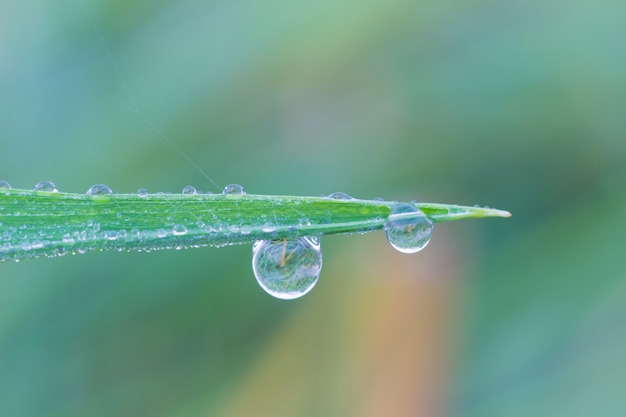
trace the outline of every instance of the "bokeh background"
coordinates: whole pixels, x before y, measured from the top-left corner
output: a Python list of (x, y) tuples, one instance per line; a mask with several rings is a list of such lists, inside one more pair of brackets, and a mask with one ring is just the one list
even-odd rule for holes
[(395, 252), (380, 233), (323, 238), (324, 270), (317, 287), (303, 299), (287, 302), (268, 297), (253, 280), (249, 246), (152, 253), (97, 253), (0, 265), (0, 415), (5, 416), (536, 416), (626, 416), (626, 142), (626, 7), (622, 0), (440, 1), (200, 1), (194, 0), (84, 1), (0, 1), (0, 178), (19, 188), (30, 188), (40, 180), (53, 180), (62, 191), (84, 192), (94, 183), (106, 183), (118, 192), (181, 190), (188, 183), (206, 192), (220, 190), (161, 137), (163, 133), (218, 184), (241, 183), (251, 193), (313, 195), (344, 191), (356, 197), (487, 205), (510, 210), (514, 217), (437, 225), (431, 245), (413, 257)]

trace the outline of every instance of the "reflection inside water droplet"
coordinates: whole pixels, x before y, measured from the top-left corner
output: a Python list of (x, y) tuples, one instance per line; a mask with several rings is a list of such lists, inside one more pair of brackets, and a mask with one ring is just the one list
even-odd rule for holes
[(225, 187), (223, 191), (223, 194), (241, 195), (245, 194), (245, 190), (244, 190), (243, 186), (242, 186), (238, 184), (230, 184)]
[(433, 224), (427, 216), (413, 205), (406, 203), (397, 203), (392, 206), (390, 215), (385, 225), (385, 232), (388, 242), (397, 250), (403, 253), (414, 253), (423, 249), (429, 242), (432, 236)]
[(140, 197), (146, 197), (148, 195), (148, 191), (144, 188), (141, 188), (137, 191), (137, 195)]
[(107, 186), (103, 184), (96, 184), (89, 188), (89, 190), (85, 193), (88, 195), (109, 195), (113, 194), (112, 189)]
[(257, 241), (253, 246), (253, 271), (260, 286), (269, 294), (279, 299), (294, 299), (302, 296), (309, 292), (318, 281), (322, 265), (322, 254), (319, 242), (313, 238), (302, 237), (297, 239), (271, 240)]
[(3, 180), (0, 180), (0, 189), (10, 189), (12, 188), (10, 184), (7, 182)]
[(41, 181), (34, 187), (34, 191), (53, 192), (58, 192), (58, 191), (54, 183), (49, 181)]

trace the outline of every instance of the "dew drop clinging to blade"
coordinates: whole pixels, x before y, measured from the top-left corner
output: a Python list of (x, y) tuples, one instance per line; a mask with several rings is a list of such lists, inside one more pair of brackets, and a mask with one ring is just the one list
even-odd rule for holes
[(107, 186), (103, 184), (96, 184), (89, 188), (89, 190), (85, 193), (88, 195), (112, 195), (113, 191)]
[(318, 281), (322, 265), (322, 255), (320, 243), (314, 238), (303, 237), (295, 239), (271, 240), (256, 241), (253, 246), (253, 269), (257, 282), (268, 294), (281, 299), (293, 299), (301, 297), (310, 291)]
[(223, 194), (239, 195), (244, 195), (245, 193), (244, 187), (238, 184), (230, 184), (225, 187), (223, 191)]
[(186, 186), (182, 189), (182, 194), (189, 195), (194, 195), (198, 194), (198, 192), (196, 188), (190, 185)]
[(172, 229), (172, 234), (176, 236), (181, 236), (187, 234), (188, 231), (187, 227), (182, 224), (176, 224)]
[(403, 253), (415, 253), (423, 249), (429, 242), (432, 236), (433, 224), (429, 218), (412, 204), (404, 203), (397, 203), (392, 206), (390, 215), (384, 227), (387, 240), (395, 249)]
[(49, 181), (42, 181), (35, 185), (34, 190), (34, 191), (51, 192), (58, 192), (58, 190), (53, 182)]
[(0, 189), (10, 189), (12, 188), (10, 184), (6, 181), (2, 180), (0, 180)]
[(340, 200), (353, 200), (353, 197), (343, 192), (335, 192), (328, 195), (328, 198)]

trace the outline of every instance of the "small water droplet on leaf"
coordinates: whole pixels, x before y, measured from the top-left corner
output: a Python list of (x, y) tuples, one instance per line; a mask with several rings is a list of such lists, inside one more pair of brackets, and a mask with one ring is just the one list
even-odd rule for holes
[(42, 181), (35, 185), (34, 190), (34, 191), (49, 192), (58, 192), (58, 190), (53, 182), (49, 181)]
[(194, 195), (198, 194), (198, 193), (195, 187), (188, 185), (189, 186), (185, 186), (182, 191), (182, 194), (189, 195)]
[(223, 194), (239, 195), (244, 195), (245, 193), (244, 187), (238, 184), (230, 184), (225, 187), (223, 191)]
[(176, 236), (181, 236), (187, 234), (188, 230), (186, 226), (182, 224), (176, 224), (172, 229), (172, 234)]
[(113, 194), (112, 189), (107, 186), (103, 184), (96, 184), (89, 188), (89, 190), (85, 193), (88, 195), (109, 195)]
[(266, 222), (262, 227), (262, 231), (265, 233), (271, 233), (276, 231), (276, 226), (271, 222)]
[(335, 192), (328, 195), (328, 198), (342, 200), (351, 200), (354, 198), (343, 192)]
[(0, 180), (0, 189), (10, 189), (12, 188), (10, 184), (7, 182), (3, 180)]

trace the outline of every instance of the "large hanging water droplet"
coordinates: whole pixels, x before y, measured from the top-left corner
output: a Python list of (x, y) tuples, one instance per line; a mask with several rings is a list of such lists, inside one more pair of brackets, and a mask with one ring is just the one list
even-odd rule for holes
[(49, 181), (42, 181), (35, 185), (34, 190), (34, 191), (51, 192), (58, 192), (58, 190), (53, 182)]
[(0, 180), (0, 189), (10, 189), (12, 188), (10, 184), (7, 182), (3, 180)]
[(89, 188), (89, 190), (85, 193), (88, 195), (109, 195), (113, 194), (113, 191), (107, 186), (103, 184), (96, 184)]
[(431, 238), (433, 229), (433, 223), (427, 216), (413, 205), (406, 203), (397, 203), (392, 206), (390, 215), (385, 225), (385, 231), (388, 242), (397, 250), (403, 253), (414, 253), (423, 249), (429, 242)]
[(244, 190), (243, 186), (242, 186), (238, 184), (230, 184), (225, 187), (223, 191), (223, 194), (241, 195), (245, 194), (245, 190)]
[(253, 271), (260, 286), (269, 294), (279, 299), (293, 299), (301, 297), (310, 291), (318, 281), (322, 265), (322, 254), (319, 242), (313, 238), (302, 237), (295, 239), (257, 241), (253, 246)]

